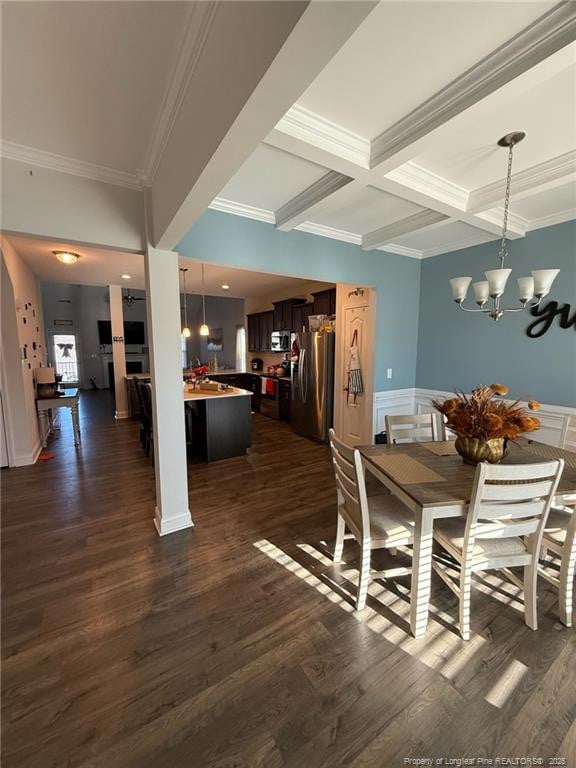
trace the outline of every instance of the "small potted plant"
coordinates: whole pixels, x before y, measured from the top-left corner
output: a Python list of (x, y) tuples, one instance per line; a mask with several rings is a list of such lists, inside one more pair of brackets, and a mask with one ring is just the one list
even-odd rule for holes
[[(511, 403), (501, 398), (508, 394), (508, 388), (500, 383), (475, 388), (469, 396), (457, 390), (455, 396), (446, 400), (432, 400), (433, 407), (446, 417), (446, 424), (457, 436), (455, 447), (466, 463), (474, 465), (480, 462), (498, 463), (504, 457), (508, 440), (512, 440), (524, 433), (534, 431), (540, 427), (540, 421), (525, 410), (517, 401)], [(528, 407), (530, 411), (537, 411), (541, 407), (537, 400), (529, 400)]]

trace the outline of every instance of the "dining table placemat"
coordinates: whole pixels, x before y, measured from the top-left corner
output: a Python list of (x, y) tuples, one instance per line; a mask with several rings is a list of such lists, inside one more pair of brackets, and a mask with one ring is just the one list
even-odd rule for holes
[(431, 442), (421, 443), (422, 446), (436, 455), (441, 456), (456, 455), (457, 453), (455, 446), (455, 441), (435, 441)]
[(432, 482), (440, 482), (445, 481), (445, 478), (423, 464), (404, 453), (396, 453), (387, 455), (374, 455), (369, 458), (375, 465), (382, 469), (388, 474), (397, 482), (401, 484), (416, 484)]

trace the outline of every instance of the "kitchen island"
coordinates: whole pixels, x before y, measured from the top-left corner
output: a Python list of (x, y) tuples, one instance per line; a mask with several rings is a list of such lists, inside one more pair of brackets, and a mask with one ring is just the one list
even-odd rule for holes
[(234, 386), (224, 391), (185, 390), (184, 395), (188, 448), (192, 456), (208, 462), (245, 455), (251, 444), (251, 404), (252, 392)]

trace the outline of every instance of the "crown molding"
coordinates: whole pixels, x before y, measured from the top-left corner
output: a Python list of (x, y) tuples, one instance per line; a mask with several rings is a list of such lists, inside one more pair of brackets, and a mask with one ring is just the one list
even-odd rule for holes
[(576, 36), (576, 2), (561, 2), (545, 14), (454, 80), (374, 139), (371, 146), (370, 169), (378, 166), (444, 123), (573, 41)]
[(296, 230), (308, 233), (357, 245), (361, 245), (361, 236), (350, 232), (310, 222), (305, 222), (297, 226)]
[(421, 259), (425, 259), (455, 251), (462, 250), (492, 242), (496, 242), (499, 238), (495, 236), (479, 243), (477, 242), (469, 242), (468, 240), (464, 239), (446, 246), (440, 246), (433, 248), (423, 250)]
[(395, 238), (428, 227), (447, 222), (450, 217), (432, 210), (423, 210), (362, 236), (362, 249), (369, 250), (378, 248), (393, 242)]
[[(576, 174), (576, 149), (566, 153), (512, 175), (512, 183), (514, 194), (514, 199), (519, 199), (519, 196), (527, 196), (527, 193), (535, 193), (540, 187), (555, 185)], [(466, 210), (471, 212), (484, 210), (490, 208), (503, 199), (504, 195), (504, 179), (483, 186), (472, 191), (469, 196), (468, 206)]]
[(286, 231), (304, 222), (309, 211), (312, 207), (320, 202), (351, 182), (352, 178), (334, 171), (330, 171), (282, 206), (277, 210), (275, 215), (277, 228)]
[(576, 219), (576, 208), (572, 208), (561, 212), (555, 213), (529, 221), (527, 229), (530, 231), (559, 224)]
[[(508, 239), (515, 239), (520, 237), (524, 237), (529, 228), (529, 221), (525, 218), (510, 211), (508, 212), (507, 233)], [(501, 230), (503, 225), (504, 211), (504, 207), (497, 207), (490, 210), (478, 213), (476, 217), (496, 226)]]
[(393, 243), (389, 243), (384, 246), (379, 247), (377, 250), (404, 256), (412, 258), (421, 259), (423, 256), (424, 251), (419, 249), (411, 248)]
[(275, 219), (274, 212), (264, 209), (232, 201), (221, 197), (217, 197), (210, 203), (209, 208), (213, 210), (240, 216), (271, 224), (275, 224)]
[(288, 111), (275, 127), (276, 130), (300, 140), (338, 157), (345, 159), (365, 169), (369, 169), (370, 153), (370, 141), (332, 122), (309, 110), (296, 104)]
[(157, 171), (186, 93), (203, 51), (217, 11), (217, 2), (205, 2), (191, 3), (187, 14), (174, 65), (154, 127), (146, 154), (144, 173), (147, 183), (151, 184)]
[(466, 189), (410, 161), (387, 173), (385, 178), (411, 189), (425, 196), (446, 204), (461, 211), (466, 211), (469, 194)]
[(0, 144), (0, 153), (2, 157), (35, 166), (44, 168), (130, 189), (142, 190), (144, 185), (142, 174), (126, 172), (99, 165), (11, 142), (2, 140)]

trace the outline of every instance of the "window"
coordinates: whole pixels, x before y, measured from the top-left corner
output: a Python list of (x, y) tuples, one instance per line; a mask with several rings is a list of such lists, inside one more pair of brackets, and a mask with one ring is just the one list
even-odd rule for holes
[(77, 348), (76, 337), (74, 334), (54, 334), (53, 339), (54, 362), (57, 375), (62, 375), (62, 383), (77, 383), (79, 380), (79, 374)]
[(246, 372), (246, 330), (244, 326), (237, 326), (236, 341), (236, 369), (242, 372)]
[(184, 369), (188, 368), (188, 361), (187, 342), (187, 338), (181, 334), (181, 356), (182, 368)]

